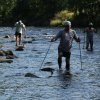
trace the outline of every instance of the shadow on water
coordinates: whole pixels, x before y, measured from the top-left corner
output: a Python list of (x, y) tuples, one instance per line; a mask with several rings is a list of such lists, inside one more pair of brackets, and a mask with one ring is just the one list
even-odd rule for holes
[(61, 84), (62, 88), (66, 89), (69, 85), (71, 85), (72, 74), (68, 75), (68, 73), (67, 75), (65, 70), (65, 72), (62, 70), (58, 70), (57, 74), (58, 72), (58, 78), (62, 85)]

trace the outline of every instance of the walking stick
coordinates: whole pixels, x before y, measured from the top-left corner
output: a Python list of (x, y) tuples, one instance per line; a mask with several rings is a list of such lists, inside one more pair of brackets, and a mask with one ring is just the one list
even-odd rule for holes
[(24, 47), (27, 47), (28, 42), (27, 37), (27, 32), (26, 30), (24, 34), (25, 36), (24, 35), (25, 40), (23, 41), (26, 41), (26, 45), (23, 44)]
[(80, 44), (79, 42), (79, 46), (80, 54), (80, 60), (81, 66), (81, 70), (83, 70), (82, 65), (82, 58), (81, 51)]
[(84, 40), (83, 49), (85, 49), (85, 32), (84, 35)]
[(40, 71), (45, 60), (50, 49), (52, 43), (50, 43), (49, 47), (43, 60), (41, 64), (40, 69)]

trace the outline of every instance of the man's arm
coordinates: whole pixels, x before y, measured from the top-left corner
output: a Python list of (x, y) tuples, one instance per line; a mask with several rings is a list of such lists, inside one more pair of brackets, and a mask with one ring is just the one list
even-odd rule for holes
[(26, 26), (23, 24), (22, 26), (24, 30), (25, 32), (26, 30)]
[(57, 40), (58, 38), (57, 34), (56, 36), (54, 36), (51, 40), (51, 42), (53, 42)]
[(73, 31), (74, 35), (74, 38), (76, 42), (80, 42), (80, 38), (78, 36), (75, 31)]
[(51, 42), (53, 42), (57, 40), (57, 39), (61, 37), (61, 33), (63, 32), (59, 32), (58, 34), (51, 39)]
[(17, 26), (18, 22), (16, 22), (14, 26)]
[(94, 28), (94, 32), (97, 33), (97, 29)]

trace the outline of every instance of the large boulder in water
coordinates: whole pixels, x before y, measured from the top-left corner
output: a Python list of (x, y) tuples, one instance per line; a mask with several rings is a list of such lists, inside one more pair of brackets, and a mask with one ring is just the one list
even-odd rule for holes
[(18, 57), (16, 56), (15, 56), (11, 50), (3, 51), (5, 50), (0, 50), (0, 56), (6, 56), (7, 59), (13, 59)]
[(15, 56), (11, 50), (7, 50), (9, 51), (5, 51), (6, 57), (6, 59), (11, 59), (18, 58), (16, 55)]

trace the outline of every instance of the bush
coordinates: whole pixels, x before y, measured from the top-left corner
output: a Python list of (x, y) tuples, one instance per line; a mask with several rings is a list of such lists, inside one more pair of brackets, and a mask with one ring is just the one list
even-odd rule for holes
[(61, 25), (62, 21), (59, 19), (54, 19), (56, 20), (51, 20), (50, 25), (52, 26), (56, 26)]
[(64, 10), (60, 12), (59, 12), (55, 15), (55, 19), (54, 17), (50, 22), (50, 25), (53, 26), (58, 26), (63, 24), (61, 23), (65, 20), (70, 20), (71, 21), (73, 17), (74, 13), (72, 12), (66, 11), (68, 10)]

